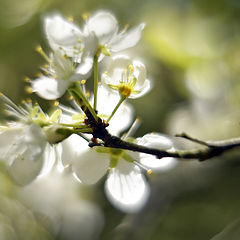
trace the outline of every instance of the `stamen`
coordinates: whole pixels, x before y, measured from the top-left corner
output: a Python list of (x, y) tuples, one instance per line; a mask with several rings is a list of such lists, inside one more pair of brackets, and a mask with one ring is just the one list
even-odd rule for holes
[(128, 23), (126, 24), (125, 25), (121, 33), (121, 34), (125, 34), (127, 31), (129, 27), (129, 24)]
[(57, 107), (58, 105), (59, 107), (59, 102), (58, 101), (54, 101), (53, 106)]
[(26, 86), (24, 89), (27, 94), (32, 94), (33, 93), (33, 89), (29, 86)]
[(73, 100), (73, 96), (71, 94), (68, 98), (69, 101), (72, 101)]
[(73, 20), (75, 19), (71, 16), (67, 17), (67, 20), (71, 22), (75, 21)]
[(134, 161), (135, 166), (136, 165), (148, 175), (151, 175), (152, 174), (152, 170), (150, 169), (149, 169), (143, 165), (139, 162), (138, 161)]
[(51, 63), (51, 61), (47, 55), (43, 50), (41, 46), (40, 45), (35, 48), (35, 49), (47, 62)]
[(141, 123), (141, 120), (138, 118), (136, 118), (136, 119), (133, 123), (130, 128), (127, 132), (127, 133), (123, 135), (122, 139), (128, 139), (128, 138), (133, 136), (139, 127)]
[(79, 83), (84, 84), (86, 83), (86, 80), (80, 80), (82, 81)]
[(41, 77), (43, 74), (39, 72), (40, 73), (36, 73), (35, 76), (37, 77)]
[(29, 83), (30, 82), (30, 78), (26, 76), (25, 76), (23, 80), (25, 81), (23, 82)]
[(87, 20), (87, 18), (91, 15), (89, 13), (86, 13), (82, 14), (82, 16), (83, 20)]

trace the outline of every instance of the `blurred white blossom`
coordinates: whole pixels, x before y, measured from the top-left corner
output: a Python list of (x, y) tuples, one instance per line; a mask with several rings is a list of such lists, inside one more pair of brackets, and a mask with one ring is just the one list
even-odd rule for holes
[[(98, 239), (98, 236), (104, 224), (104, 218), (100, 208), (88, 199), (86, 199), (86, 195), (80, 185), (65, 168), (64, 173), (61, 169), (54, 168), (52, 172), (38, 179), (30, 185), (27, 186), (19, 190), (19, 195), (23, 202), (32, 209), (35, 214), (41, 219), (44, 226), (55, 236), (60, 236), (64, 239), (68, 239), (75, 240), (79, 239), (84, 240), (89, 240)], [(85, 195), (85, 199), (81, 196)]]

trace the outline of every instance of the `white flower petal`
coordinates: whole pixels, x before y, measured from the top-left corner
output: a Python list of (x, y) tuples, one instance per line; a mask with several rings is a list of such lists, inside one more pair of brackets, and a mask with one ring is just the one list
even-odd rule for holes
[(93, 57), (91, 56), (89, 57), (83, 58), (83, 63), (82, 61), (76, 69), (76, 72), (78, 75), (82, 75), (81, 76), (80, 78), (79, 76), (77, 80), (87, 79), (90, 75), (92, 70), (93, 64)]
[(143, 207), (147, 200), (149, 195), (149, 187), (141, 172), (139, 168), (133, 164), (125, 161), (124, 160), (120, 160), (115, 168), (111, 170), (105, 184), (105, 191), (107, 196), (111, 202), (114, 206), (122, 211), (127, 212), (135, 212), (139, 210)]
[(39, 173), (39, 177), (45, 176), (50, 173), (58, 157), (57, 150), (56, 151), (56, 146), (53, 145), (53, 146), (48, 143), (47, 144), (44, 151), (44, 161), (42, 169), (40, 175)]
[[(145, 135), (141, 138), (136, 139), (136, 143), (147, 147), (154, 148), (162, 150), (169, 150), (173, 149), (173, 144), (171, 140), (167, 137), (163, 135), (153, 133), (151, 134), (147, 134)], [(163, 159), (158, 159), (154, 156), (148, 154), (140, 153), (140, 163), (147, 167), (157, 170), (161, 171), (165, 171), (170, 169), (174, 167), (176, 164), (176, 159), (168, 157), (162, 158)]]
[(136, 93), (129, 96), (129, 98), (135, 99), (140, 97), (148, 93), (152, 88), (152, 83), (149, 79), (145, 79), (144, 84), (140, 87), (142, 88), (136, 88), (135, 90), (140, 92), (138, 93)]
[[(109, 124), (108, 128), (107, 128), (111, 134), (118, 135), (130, 125), (133, 120), (133, 107), (129, 104), (124, 102), (121, 105), (110, 121)], [(99, 113), (103, 119), (107, 120), (108, 116), (109, 117), (116, 106), (120, 98), (119, 94), (117, 94), (107, 90), (104, 86), (99, 86), (98, 91), (98, 96), (99, 96), (97, 104), (97, 108)], [(105, 103), (107, 102), (108, 104)]]
[(144, 30), (145, 24), (143, 23), (138, 26), (132, 29), (131, 29), (125, 33), (117, 35), (109, 44), (110, 48), (111, 46), (111, 51), (116, 52), (132, 47), (136, 45), (139, 41), (141, 38), (143, 28)]
[(73, 46), (75, 46), (79, 45), (79, 41), (82, 37), (82, 33), (80, 29), (77, 26), (70, 22), (66, 20), (60, 15), (56, 14), (57, 15), (50, 16), (45, 18), (44, 24), (44, 28), (46, 35), (50, 45), (53, 50), (59, 50), (57, 49), (61, 48), (64, 50), (67, 55), (72, 56), (74, 55), (73, 52), (74, 51)]
[(144, 64), (139, 61), (135, 61), (137, 60), (133, 61), (134, 73), (135, 77), (138, 79), (136, 84), (137, 86), (141, 86), (143, 85), (145, 80), (147, 76), (147, 74), (146, 69)]
[(6, 157), (6, 155), (18, 137), (22, 132), (23, 131), (23, 127), (19, 128), (8, 128), (4, 131), (0, 133), (0, 158), (2, 159)]
[(69, 85), (69, 82), (66, 80), (55, 79), (50, 77), (43, 76), (33, 81), (32, 82), (32, 86), (33, 92), (36, 92), (36, 94), (45, 99), (49, 100), (53, 100), (59, 98), (64, 94), (67, 89)]
[(109, 154), (103, 153), (98, 153), (93, 149), (89, 148), (87, 151), (82, 153), (77, 156), (74, 163), (72, 167), (73, 171), (80, 180), (82, 182), (86, 184), (92, 184), (96, 183), (99, 179), (105, 175), (109, 166)]
[(81, 137), (75, 134), (73, 134), (65, 140), (61, 142), (62, 150), (61, 158), (63, 166), (65, 166), (69, 164), (73, 164), (77, 157), (77, 154), (81, 154), (83, 152), (87, 151), (89, 147), (88, 148), (88, 143)]
[(10, 150), (7, 154), (6, 159), (8, 162), (8, 166), (9, 172), (11, 176), (18, 184), (23, 185), (30, 183), (33, 179), (37, 177), (41, 170), (43, 165), (44, 155), (43, 153), (46, 145), (45, 137), (40, 127), (36, 124), (32, 124), (24, 129), (20, 136), (16, 137), (15, 141), (13, 143)]
[(100, 44), (104, 44), (110, 40), (117, 32), (118, 30), (118, 26), (117, 21), (114, 16), (110, 13), (105, 11), (100, 11), (96, 13), (88, 19), (87, 20), (85, 28), (86, 28), (84, 32), (86, 31), (86, 29), (90, 32), (94, 32), (98, 38), (100, 43)]

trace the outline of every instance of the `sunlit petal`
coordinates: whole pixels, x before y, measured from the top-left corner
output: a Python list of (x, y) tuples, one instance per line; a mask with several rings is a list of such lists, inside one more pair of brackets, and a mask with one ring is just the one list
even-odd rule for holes
[(113, 52), (117, 52), (134, 46), (138, 43), (141, 38), (142, 32), (143, 28), (144, 30), (145, 24), (143, 23), (138, 26), (130, 30), (125, 33), (117, 35), (109, 44), (110, 47)]
[(147, 200), (149, 195), (149, 187), (140, 170), (138, 167), (131, 163), (121, 160), (115, 168), (111, 170), (105, 184), (105, 191), (107, 196), (111, 202), (114, 206), (122, 211), (127, 212), (135, 212), (139, 210), (143, 207)]
[(43, 76), (33, 81), (32, 84), (33, 92), (36, 92), (36, 94), (45, 99), (49, 100), (53, 100), (58, 98), (62, 96), (65, 92), (68, 87), (69, 83), (68, 81), (58, 79), (57, 81), (56, 79), (49, 77)]

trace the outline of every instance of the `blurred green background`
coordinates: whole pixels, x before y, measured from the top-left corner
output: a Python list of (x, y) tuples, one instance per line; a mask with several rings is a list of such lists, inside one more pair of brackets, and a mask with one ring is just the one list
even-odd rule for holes
[[(48, 49), (47, 43), (43, 33), (42, 24), (44, 16), (53, 12), (59, 12), (65, 16), (72, 16), (79, 25), (83, 25), (82, 14), (100, 9), (107, 9), (115, 14), (122, 28), (127, 22), (131, 27), (142, 22), (147, 22), (142, 41), (128, 53), (140, 59), (146, 64), (149, 76), (154, 82), (153, 91), (140, 99), (130, 101), (135, 107), (135, 115), (141, 118), (142, 124), (136, 134), (137, 137), (152, 131), (173, 135), (177, 133), (186, 132), (195, 137), (208, 140), (217, 140), (240, 136), (240, 130), (240, 0), (235, 0), (147, 0), (137, 0), (131, 1), (117, 0), (0, 0), (0, 91), (17, 103), (28, 96), (24, 90), (25, 84), (23, 80), (26, 75), (34, 79), (43, 60), (33, 49), (39, 44)], [(172, 171), (152, 175), (149, 180), (152, 190), (150, 198), (144, 209), (136, 214), (124, 214), (113, 208), (105, 198), (103, 191), (103, 182), (89, 189), (83, 189), (86, 199), (90, 199), (102, 210), (103, 218), (100, 229), (86, 239), (179, 240), (196, 240), (211, 239), (226, 227), (240, 217), (240, 189), (240, 170), (239, 149), (223, 156), (202, 163), (194, 162), (181, 162)], [(9, 200), (0, 201), (0, 232), (10, 239), (71, 239), (69, 235), (60, 233), (54, 234), (34, 213), (26, 222), (25, 227), (19, 227), (19, 223), (12, 220), (16, 215), (14, 211), (31, 212), (31, 206), (24, 210), (9, 210), (11, 214), (4, 210), (6, 204), (12, 209), (12, 202), (25, 205), (16, 192), (21, 191), (10, 181), (2, 165), (0, 177), (0, 190), (1, 198)], [(240, 232), (237, 226), (214, 240), (221, 239), (240, 239)], [(45, 109), (52, 105), (32, 95)], [(22, 235), (16, 236), (11, 233), (18, 226), (17, 233), (23, 231)], [(33, 217), (36, 222), (35, 232), (30, 224)], [(185, 143), (176, 140), (180, 147), (188, 147)], [(233, 238), (229, 237), (233, 231), (237, 232)], [(62, 200), (56, 198), (55, 202)], [(86, 238), (79, 236), (80, 240)], [(12, 230), (7, 226), (13, 226)], [(21, 214), (17, 217), (22, 218)]]

